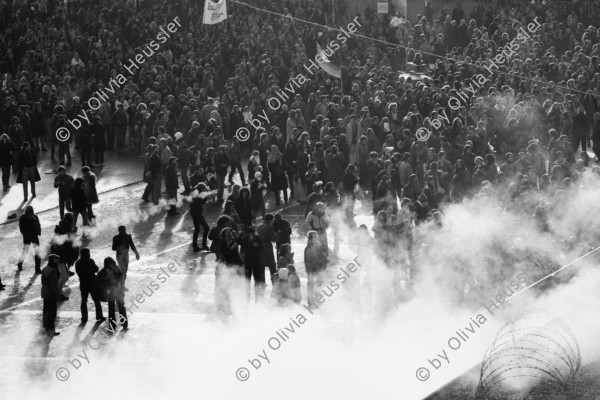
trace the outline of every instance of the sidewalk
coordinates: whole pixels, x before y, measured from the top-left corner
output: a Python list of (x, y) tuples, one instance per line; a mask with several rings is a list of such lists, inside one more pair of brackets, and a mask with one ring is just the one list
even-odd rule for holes
[[(0, 225), (16, 221), (22, 214), (25, 207), (29, 205), (33, 206), (36, 213), (52, 210), (58, 207), (58, 192), (53, 185), (59, 163), (50, 159), (49, 153), (38, 153), (38, 169), (42, 180), (36, 183), (36, 198), (32, 198), (30, 192), (28, 201), (24, 203), (22, 185), (16, 183), (17, 174), (11, 174), (9, 185), (13, 186), (7, 191), (0, 192)], [(97, 190), (100, 196), (104, 192), (140, 182), (142, 178), (143, 168), (143, 160), (133, 154), (125, 153), (120, 155), (114, 151), (106, 151), (105, 156), (105, 167), (92, 169), (98, 178), (97, 185)], [(67, 173), (75, 178), (81, 175), (81, 161), (78, 153), (72, 150), (72, 166), (67, 168)], [(7, 218), (12, 214), (16, 214), (17, 218), (11, 219)]]

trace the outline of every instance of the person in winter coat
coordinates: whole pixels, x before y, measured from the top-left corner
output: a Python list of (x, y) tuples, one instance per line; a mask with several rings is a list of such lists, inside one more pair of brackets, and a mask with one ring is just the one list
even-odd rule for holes
[(80, 257), (75, 264), (75, 269), (80, 281), (81, 303), (80, 309), (81, 311), (81, 322), (83, 323), (87, 322), (88, 318), (87, 299), (90, 294), (95, 305), (96, 321), (101, 322), (107, 320), (103, 315), (102, 308), (98, 294), (96, 291), (95, 284), (96, 274), (99, 270), (99, 269), (94, 260), (90, 258), (90, 252), (88, 248), (82, 248), (80, 251)]
[(74, 185), (71, 189), (70, 194), (72, 205), (71, 204), (74, 219), (73, 223), (75, 228), (77, 224), (78, 216), (81, 215), (82, 217), (84, 227), (89, 225), (88, 214), (88, 202), (85, 191), (85, 181), (83, 177), (79, 177), (74, 180)]
[(290, 224), (287, 220), (283, 219), (280, 213), (276, 213), (274, 216), (273, 229), (277, 234), (279, 238), (276, 243), (276, 249), (278, 253), (282, 245), (286, 244), (291, 243), (291, 239), (292, 229)]
[(291, 245), (288, 243), (282, 245), (279, 249), (278, 254), (278, 258), (276, 266), (277, 270), (284, 268), (291, 264), (292, 266), (294, 263), (294, 254), (292, 251)]
[(308, 196), (304, 216), (306, 217), (312, 211), (318, 202), (327, 203), (328, 199), (324, 192), (323, 182), (318, 181), (313, 184), (313, 192)]
[(244, 266), (245, 276), (247, 283), (246, 289), (248, 300), (250, 297), (250, 288), (251, 278), (254, 277), (255, 289), (255, 298), (257, 302), (264, 294), (266, 284), (265, 281), (265, 267), (261, 261), (261, 256), (264, 246), (262, 241), (255, 228), (251, 226), (246, 229), (246, 234), (242, 236), (241, 243), (241, 249), (244, 255)]
[(29, 142), (23, 142), (20, 150), (17, 155), (16, 163), (18, 172), (17, 183), (23, 183), (24, 202), (28, 200), (28, 186), (31, 185), (31, 189), (32, 197), (36, 198), (36, 191), (35, 182), (40, 180), (39, 173), (37, 170), (37, 157), (35, 151), (31, 150)]
[(41, 228), (39, 220), (32, 206), (27, 206), (24, 213), (19, 220), (19, 228), (23, 238), (24, 247), (21, 255), (18, 261), (18, 270), (21, 271), (24, 259), (28, 253), (31, 244), (33, 243), (35, 264), (35, 273), (41, 273), (41, 259), (39, 253), (39, 237), (41, 234)]
[(339, 151), (337, 146), (335, 144), (331, 149), (326, 152), (325, 157), (325, 180), (328, 182), (333, 182), (334, 186), (338, 191), (339, 193), (343, 193), (342, 183), (343, 179), (345, 165), (346, 161), (343, 154)]
[(158, 205), (161, 195), (162, 169), (162, 163), (161, 158), (159, 154), (159, 147), (156, 145), (152, 145), (151, 150), (151, 154), (148, 161), (148, 170), (146, 174), (148, 175), (148, 180), (151, 184), (151, 188), (152, 201), (154, 205)]
[(239, 193), (239, 197), (235, 199), (234, 203), (234, 207), (241, 221), (244, 230), (247, 230), (251, 225), (254, 218), (250, 196), (250, 190), (247, 188), (242, 188)]
[(74, 179), (71, 175), (67, 174), (64, 166), (59, 166), (58, 170), (58, 174), (54, 180), (54, 187), (58, 189), (59, 201), (60, 219), (64, 218), (65, 207), (67, 211), (71, 211), (71, 202), (70, 193), (71, 189), (74, 185)]
[[(209, 251), (207, 244), (207, 241), (210, 228), (203, 215), (205, 208), (208, 189), (204, 183), (200, 182), (192, 189), (192, 199), (190, 203), (190, 214), (192, 218), (194, 226), (193, 238), (192, 245), (195, 252), (202, 250)], [(202, 247), (200, 248), (197, 243), (201, 225), (203, 229)]]
[(326, 231), (329, 226), (329, 219), (326, 213), (326, 207), (324, 203), (318, 202), (315, 206), (313, 211), (309, 212), (305, 220), (305, 224), (309, 229), (318, 233), (319, 240), (322, 246), (324, 254), (328, 255), (328, 244), (327, 235)]
[(357, 167), (353, 164), (348, 164), (344, 172), (343, 185), (343, 195), (342, 204), (345, 210), (345, 214), (349, 220), (352, 220), (356, 198), (356, 192), (358, 189), (359, 180)]
[(59, 278), (60, 274), (58, 268), (60, 257), (52, 253), (48, 258), (48, 263), (41, 273), (41, 296), (43, 300), (43, 325), (48, 336), (56, 336), (61, 333), (55, 331), (55, 322), (57, 314), (58, 302), (60, 300), (59, 285)]
[(284, 158), (277, 145), (271, 145), (271, 150), (268, 156), (267, 161), (268, 170), (270, 175), (271, 190), (272, 190), (275, 196), (275, 203), (278, 207), (281, 203), (280, 191), (283, 191), (283, 199), (286, 204), (288, 201), (288, 192), (287, 194), (288, 184), (285, 172), (286, 165), (284, 159)]
[(305, 266), (308, 278), (307, 289), (307, 299), (309, 307), (316, 307), (317, 303), (315, 297), (315, 293), (322, 284), (323, 282), (322, 272), (326, 269), (327, 263), (327, 255), (324, 251), (319, 235), (316, 231), (312, 230), (307, 233), (308, 241), (304, 251), (304, 258)]
[(100, 167), (104, 167), (104, 153), (106, 149), (106, 135), (104, 126), (101, 124), (101, 120), (99, 116), (95, 116), (93, 121), (89, 128), (89, 132), (92, 140), (94, 156), (94, 162), (96, 166)]
[(98, 193), (97, 192), (96, 185), (97, 179), (96, 175), (92, 172), (88, 166), (84, 166), (82, 169), (82, 177), (84, 181), (84, 190), (87, 202), (87, 213), (90, 220), (95, 218), (93, 211), (93, 204), (99, 203)]
[(170, 157), (167, 165), (165, 169), (165, 184), (168, 196), (169, 196), (169, 207), (168, 216), (174, 216), (178, 214), (177, 209), (177, 194), (179, 187), (177, 169), (177, 164), (176, 166), (177, 157)]
[(226, 227), (220, 231), (219, 251), (222, 262), (217, 264), (215, 275), (215, 304), (219, 312), (226, 314), (231, 314), (231, 299), (236, 278), (241, 275), (241, 268), (242, 262), (239, 253), (239, 246), (237, 233), (235, 230)]
[(255, 215), (260, 211), (264, 219), (265, 216), (265, 204), (263, 196), (263, 190), (267, 189), (267, 184), (263, 180), (263, 176), (261, 172), (256, 172), (253, 180), (250, 186), (250, 197), (252, 208), (252, 210)]
[(279, 304), (284, 305), (290, 302), (300, 303), (302, 297), (301, 293), (300, 280), (296, 272), (295, 266), (291, 264), (286, 267), (278, 269), (277, 274), (277, 281), (272, 292), (272, 296)]
[(13, 156), (15, 149), (8, 135), (3, 133), (0, 137), (0, 167), (2, 170), (2, 177), (3, 189), (6, 190), (10, 188), (9, 182), (10, 174), (10, 168), (14, 165), (14, 161), (15, 161)]
[(471, 186), (471, 175), (465, 165), (462, 159), (458, 159), (455, 164), (455, 170), (454, 175), (452, 179), (453, 186), (452, 191), (452, 199), (454, 203), (462, 202), (462, 201), (469, 191)]
[(218, 184), (218, 190), (217, 195), (219, 203), (224, 203), (223, 195), (225, 186), (225, 181), (227, 174), (227, 169), (231, 162), (229, 155), (226, 153), (228, 149), (226, 145), (219, 146), (217, 154), (214, 157), (214, 163)]
[(263, 249), (261, 253), (261, 263), (264, 267), (268, 267), (270, 271), (271, 279), (272, 284), (275, 280), (276, 266), (272, 243), (277, 241), (279, 237), (273, 227), (273, 222), (274, 218), (272, 214), (266, 214), (261, 224), (257, 228), (257, 232), (263, 244)]
[(109, 323), (110, 331), (115, 332), (117, 326), (116, 309), (120, 315), (119, 320), (123, 330), (128, 330), (128, 323), (125, 305), (124, 304), (124, 291), (123, 274), (114, 259), (107, 257), (104, 260), (104, 268), (96, 275), (96, 285), (99, 297), (106, 300), (108, 303)]

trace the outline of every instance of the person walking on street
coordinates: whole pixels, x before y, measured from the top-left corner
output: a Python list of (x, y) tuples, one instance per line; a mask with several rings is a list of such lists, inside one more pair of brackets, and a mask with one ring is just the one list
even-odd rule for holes
[(55, 331), (55, 322), (57, 314), (57, 304), (60, 298), (59, 289), (59, 274), (58, 266), (60, 259), (59, 255), (51, 254), (48, 259), (48, 265), (42, 270), (41, 279), (42, 288), (41, 289), (41, 296), (43, 300), (43, 325), (48, 336), (56, 336), (61, 333)]
[[(210, 250), (207, 244), (208, 233), (210, 228), (203, 215), (206, 203), (206, 197), (208, 193), (208, 187), (203, 183), (198, 183), (194, 188), (192, 192), (192, 200), (190, 204), (190, 213), (192, 217), (194, 226), (193, 239), (192, 243), (194, 252), (203, 251), (208, 251)], [(200, 227), (201, 225), (203, 230), (202, 243), (202, 247), (200, 248), (197, 243)]]
[(92, 172), (88, 166), (83, 166), (81, 172), (82, 170), (82, 177), (84, 181), (84, 191), (86, 196), (87, 204), (87, 209), (88, 219), (91, 220), (95, 218), (93, 211), (93, 204), (99, 203), (98, 193), (97, 192), (96, 185), (97, 179), (96, 175)]
[(94, 260), (90, 258), (90, 251), (87, 247), (80, 250), (80, 259), (75, 262), (75, 269), (80, 281), (81, 301), (81, 322), (83, 323), (87, 322), (88, 318), (87, 299), (90, 294), (95, 305), (96, 317), (96, 321), (101, 322), (107, 320), (103, 315), (101, 304), (97, 293), (95, 289), (95, 282), (96, 274), (99, 270), (99, 269)]
[(66, 173), (66, 168), (63, 166), (59, 166), (58, 170), (58, 174), (55, 178), (54, 183), (54, 187), (58, 188), (60, 217), (63, 220), (66, 207), (67, 212), (72, 210), (71, 206), (71, 202), (70, 193), (71, 189), (74, 185), (74, 177)]
[(247, 287), (246, 291), (248, 300), (250, 299), (250, 288), (251, 278), (254, 277), (255, 291), (255, 301), (257, 301), (264, 296), (265, 286), (265, 267), (261, 262), (261, 254), (264, 247), (261, 239), (256, 233), (256, 229), (251, 226), (246, 229), (246, 234), (242, 236), (241, 245), (241, 249), (244, 254), (244, 262), (245, 276), (247, 283)]
[(319, 235), (316, 231), (312, 230), (307, 233), (308, 240), (307, 245), (304, 251), (304, 261), (308, 279), (307, 288), (307, 297), (309, 308), (317, 305), (315, 294), (318, 289), (322, 284), (323, 279), (322, 274), (326, 267), (327, 254), (324, 252), (322, 244), (319, 238)]
[(116, 252), (116, 257), (118, 265), (123, 275), (123, 285), (125, 282), (127, 275), (129, 260), (129, 254), (130, 248), (136, 256), (136, 260), (140, 260), (140, 256), (133, 242), (131, 234), (128, 234), (125, 226), (118, 226), (118, 235), (114, 236), (113, 239), (112, 250)]
[(271, 278), (271, 282), (274, 283), (276, 274), (276, 263), (273, 251), (273, 245), (272, 243), (277, 241), (279, 237), (273, 228), (273, 222), (274, 218), (272, 214), (266, 214), (262, 223), (257, 228), (257, 232), (263, 244), (263, 249), (261, 253), (261, 263), (263, 267), (269, 267)]
[(116, 329), (117, 325), (116, 310), (120, 313), (119, 322), (123, 319), (121, 325), (124, 331), (128, 329), (128, 324), (126, 310), (124, 303), (124, 287), (123, 274), (113, 258), (107, 256), (104, 260), (104, 267), (98, 274), (96, 278), (96, 284), (101, 298), (106, 298), (108, 303), (109, 323), (110, 331), (114, 333)]
[(0, 167), (2, 170), (2, 177), (3, 189), (6, 190), (10, 188), (9, 182), (10, 174), (10, 169), (14, 164), (14, 159), (13, 155), (15, 150), (10, 138), (7, 134), (2, 134), (0, 137)]
[(37, 274), (41, 273), (41, 259), (39, 253), (39, 237), (41, 234), (41, 226), (38, 218), (35, 214), (32, 206), (27, 206), (24, 213), (19, 220), (19, 228), (23, 238), (24, 247), (18, 262), (18, 270), (21, 271), (24, 259), (28, 253), (31, 244), (33, 244), (34, 249), (35, 269), (35, 273)]
[(35, 151), (31, 150), (29, 142), (24, 142), (17, 156), (17, 164), (18, 172), (17, 183), (23, 183), (24, 202), (28, 200), (28, 185), (31, 184), (31, 189), (32, 197), (35, 198), (36, 194), (35, 182), (41, 180), (41, 178), (37, 169), (37, 157)]
[(75, 228), (77, 224), (78, 216), (81, 215), (82, 217), (84, 227), (89, 225), (88, 216), (88, 203), (84, 188), (85, 182), (83, 178), (79, 177), (74, 180), (74, 185), (71, 189), (70, 194), (72, 205), (71, 205), (74, 218), (73, 223)]
[(219, 203), (224, 203), (223, 195), (225, 186), (225, 181), (227, 174), (227, 169), (231, 163), (229, 155), (226, 153), (228, 149), (226, 145), (221, 145), (218, 149), (218, 153), (214, 157), (214, 161), (215, 171), (217, 176), (218, 186), (217, 198)]
[(171, 156), (165, 169), (165, 184), (167, 192), (169, 199), (169, 207), (168, 216), (174, 216), (178, 214), (177, 209), (177, 194), (179, 187), (176, 160), (177, 162), (177, 157)]

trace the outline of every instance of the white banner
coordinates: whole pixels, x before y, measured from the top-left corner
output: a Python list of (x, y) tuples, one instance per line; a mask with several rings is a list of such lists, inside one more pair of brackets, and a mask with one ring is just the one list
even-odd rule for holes
[(226, 0), (219, 0), (218, 2), (214, 2), (211, 0), (205, 0), (205, 5), (203, 19), (203, 24), (216, 24), (225, 20), (227, 17)]

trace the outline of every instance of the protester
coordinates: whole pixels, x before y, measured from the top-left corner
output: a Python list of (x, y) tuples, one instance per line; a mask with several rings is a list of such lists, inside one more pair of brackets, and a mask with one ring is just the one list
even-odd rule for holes
[(80, 257), (75, 264), (75, 269), (80, 281), (81, 303), (81, 322), (83, 323), (87, 322), (88, 318), (87, 300), (89, 295), (91, 295), (95, 308), (97, 322), (102, 322), (107, 319), (103, 316), (102, 308), (98, 294), (95, 286), (96, 274), (99, 270), (99, 269), (94, 260), (90, 258), (90, 251), (87, 247), (80, 249)]
[[(100, 297), (105, 299), (108, 303), (108, 313), (110, 332), (115, 332), (118, 325), (124, 330), (128, 330), (128, 323), (126, 309), (124, 303), (124, 289), (123, 274), (114, 259), (107, 257), (104, 260), (104, 267), (97, 273), (95, 284), (98, 289)], [(116, 315), (117, 310), (119, 315), (118, 321)]]
[(55, 322), (57, 315), (57, 304), (59, 300), (59, 276), (58, 265), (60, 257), (52, 253), (48, 258), (48, 264), (42, 271), (41, 277), (42, 285), (41, 296), (43, 300), (43, 326), (48, 336), (56, 336), (61, 333), (55, 330)]
[(140, 256), (133, 241), (131, 234), (127, 233), (126, 227), (122, 225), (118, 227), (118, 235), (114, 236), (112, 242), (112, 250), (116, 252), (116, 260), (123, 275), (122, 281), (124, 286), (126, 281), (129, 264), (129, 253), (131, 249), (136, 256), (136, 260), (140, 260)]
[(18, 262), (18, 270), (21, 271), (22, 269), (24, 258), (28, 254), (31, 244), (33, 244), (35, 265), (35, 273), (37, 274), (41, 273), (41, 259), (39, 245), (40, 247), (39, 237), (41, 234), (41, 227), (38, 216), (35, 214), (32, 206), (27, 206), (24, 213), (19, 220), (19, 228), (23, 238), (24, 247)]
[(72, 211), (71, 204), (71, 200), (70, 193), (75, 181), (74, 180), (73, 176), (66, 173), (66, 168), (61, 165), (58, 169), (58, 174), (55, 178), (54, 183), (54, 187), (58, 189), (59, 201), (59, 205), (60, 219), (64, 218), (65, 207), (67, 211)]
[(37, 157), (34, 151), (30, 147), (29, 142), (23, 142), (20, 150), (16, 158), (17, 169), (18, 171), (17, 183), (23, 183), (23, 191), (24, 201), (28, 201), (28, 188), (30, 184), (32, 197), (36, 198), (36, 188), (35, 183), (41, 179), (39, 172), (37, 169)]

